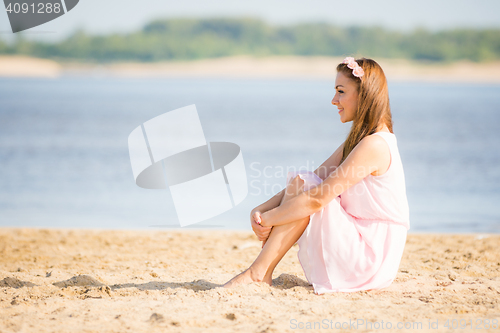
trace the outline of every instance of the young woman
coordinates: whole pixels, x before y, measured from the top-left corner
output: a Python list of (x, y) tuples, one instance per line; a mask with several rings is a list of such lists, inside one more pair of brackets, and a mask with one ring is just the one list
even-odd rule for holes
[(299, 246), (298, 257), (307, 279), (313, 286), (315, 293), (346, 292), (384, 288), (390, 285), (396, 276), (403, 252), (409, 225), (409, 213), (403, 168), (393, 130), (386, 77), (380, 66), (373, 60), (348, 58), (338, 65), (335, 86), (336, 92), (332, 102), (339, 110), (340, 120), (344, 123), (352, 121), (352, 127), (345, 142), (314, 172), (308, 171), (288, 172), (286, 188), (251, 212), (251, 225), (259, 240), (263, 241), (262, 251), (250, 267), (226, 283), (224, 288), (261, 280), (272, 285), (272, 273), (278, 263), (296, 241)]

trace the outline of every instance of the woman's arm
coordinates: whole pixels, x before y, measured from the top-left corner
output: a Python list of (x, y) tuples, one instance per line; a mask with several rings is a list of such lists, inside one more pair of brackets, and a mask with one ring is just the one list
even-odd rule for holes
[[(314, 171), (322, 180), (326, 179), (329, 174), (337, 168), (341, 159), (343, 151), (344, 143), (342, 143), (332, 155), (321, 165)], [(254, 208), (251, 212), (251, 217), (257, 211), (263, 213), (268, 211), (279, 206), (284, 196), (286, 188), (285, 188), (279, 192), (267, 201), (264, 203)]]
[(262, 213), (266, 212), (274, 208), (279, 206), (285, 193), (286, 187), (279, 192), (267, 201), (264, 203), (254, 208), (251, 212), (251, 216), (257, 211), (261, 212)]
[(343, 192), (363, 179), (370, 174), (383, 168), (387, 159), (390, 159), (390, 151), (384, 139), (379, 136), (366, 136), (351, 152), (341, 165), (325, 179), (322, 183), (315, 187), (303, 192), (287, 201), (282, 205), (268, 211), (261, 215), (261, 225), (267, 227), (281, 225), (305, 218), (318, 211)]
[(264, 203), (258, 206), (252, 210), (250, 215), (251, 225), (252, 229), (260, 241), (263, 241), (262, 247), (263, 247), (271, 231), (272, 227), (265, 227), (260, 224), (261, 220), (260, 219), (261, 214), (274, 208), (279, 206), (284, 195), (286, 188), (285, 188), (270, 199)]
[(343, 150), (345, 142), (340, 145), (332, 155), (321, 165), (313, 172), (317, 175), (323, 180), (324, 180), (339, 166), (341, 158), (342, 158)]

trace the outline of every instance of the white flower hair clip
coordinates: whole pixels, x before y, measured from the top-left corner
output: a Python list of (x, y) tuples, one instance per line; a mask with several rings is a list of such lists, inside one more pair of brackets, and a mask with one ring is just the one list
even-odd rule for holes
[(360, 78), (364, 75), (364, 71), (361, 66), (357, 63), (353, 57), (346, 57), (343, 61), (344, 64), (347, 64), (347, 67), (353, 70), (352, 74), (357, 77)]

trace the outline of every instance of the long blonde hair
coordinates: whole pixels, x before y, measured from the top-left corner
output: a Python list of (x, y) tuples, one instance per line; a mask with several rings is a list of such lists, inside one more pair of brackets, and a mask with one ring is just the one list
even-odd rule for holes
[(384, 72), (378, 63), (371, 59), (363, 58), (355, 60), (363, 68), (364, 74), (360, 79), (352, 74), (353, 70), (347, 67), (347, 64), (342, 63), (337, 66), (337, 72), (342, 73), (356, 83), (358, 94), (358, 108), (356, 111), (350, 131), (345, 141), (344, 145), (342, 158), (339, 165), (343, 162), (354, 148), (363, 138), (376, 132), (377, 129), (381, 123), (385, 123), (392, 134), (393, 132), (393, 124), (389, 101), (387, 82)]

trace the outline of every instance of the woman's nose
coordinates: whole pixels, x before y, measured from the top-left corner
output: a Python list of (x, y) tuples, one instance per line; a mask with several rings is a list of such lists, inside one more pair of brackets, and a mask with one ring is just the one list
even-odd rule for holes
[(339, 103), (338, 102), (335, 98), (336, 97), (334, 97), (331, 102), (334, 106), (335, 105)]

